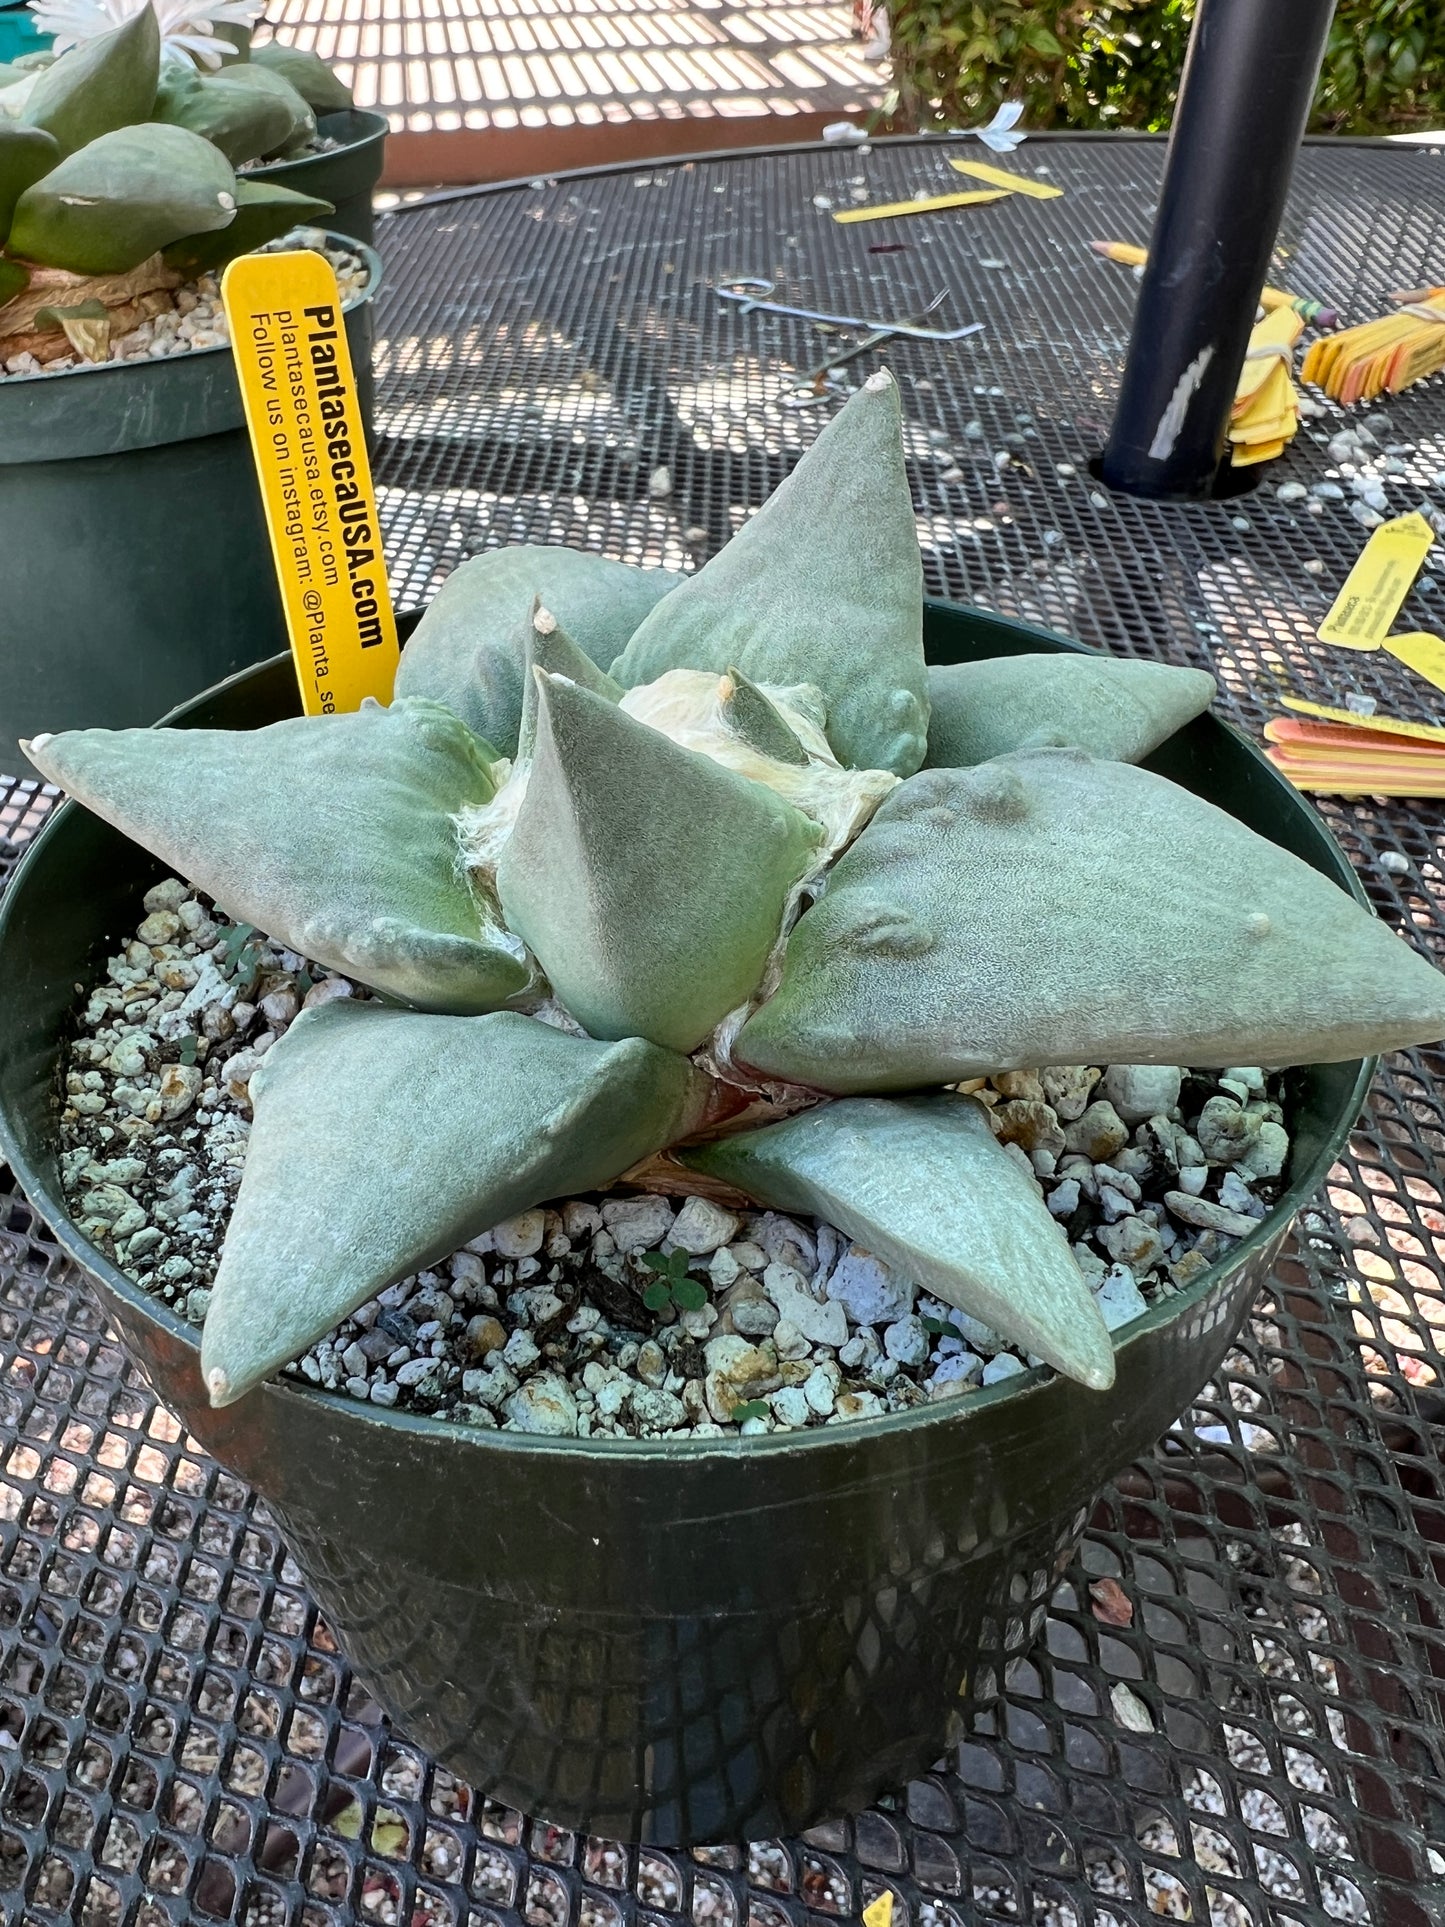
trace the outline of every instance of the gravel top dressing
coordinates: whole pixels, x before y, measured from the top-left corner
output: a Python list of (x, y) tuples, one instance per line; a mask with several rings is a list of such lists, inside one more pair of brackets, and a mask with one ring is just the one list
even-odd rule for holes
[[(220, 296), (220, 275), (208, 272), (175, 287), (158, 287), (143, 294), (125, 307), (120, 331), (113, 326), (105, 360), (111, 362), (157, 360), (197, 350), (229, 345), (229, 327)], [(323, 254), (335, 269), (343, 303), (349, 306), (366, 286), (368, 271), (360, 255), (317, 229), (299, 229), (255, 251), (266, 253), (306, 248)], [(56, 329), (42, 357), (28, 349), (8, 356), (0, 365), (0, 379), (52, 375), (104, 364), (71, 351), (67, 337)]]
[[(808, 1217), (621, 1190), (530, 1210), (471, 1241), (443, 1264), (393, 1284), (286, 1369), (296, 1378), (363, 1400), (479, 1427), (585, 1437), (725, 1436), (856, 1421), (970, 1393), (1032, 1364), (975, 1320), (934, 1300), (827, 1224)], [(178, 879), (147, 891), (136, 931), (88, 994), (65, 1063), (62, 1181), (77, 1224), (134, 1282), (200, 1324), (248, 1147), (250, 1075), (303, 1005), (368, 994), (227, 918)], [(1209, 1071), (1121, 1065), (1003, 1073), (978, 1088), (1000, 1136), (1035, 1175), (1113, 1329), (1187, 1285), (1262, 1218), (1278, 1193), (1290, 1146), (1276, 1080), (1251, 1067)]]
[[(349, 143), (336, 137), (318, 134), (302, 150), (288, 154), (285, 158), (285, 162), (293, 165), (343, 150)], [(262, 157), (243, 162), (236, 166), (237, 176), (243, 178), (252, 174), (276, 168), (279, 164), (276, 157)]]

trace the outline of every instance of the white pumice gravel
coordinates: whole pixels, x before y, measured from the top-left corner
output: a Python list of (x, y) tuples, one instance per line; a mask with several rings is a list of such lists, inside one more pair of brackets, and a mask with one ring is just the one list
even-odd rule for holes
[[(289, 161), (296, 162), (310, 160), (325, 154), (338, 152), (348, 144), (343, 140), (318, 133), (302, 150), (289, 156)], [(241, 163), (235, 170), (239, 177), (244, 177), (276, 164), (274, 160), (259, 157), (254, 160)]]
[[(389, 1286), (287, 1369), (299, 1381), (366, 1402), (483, 1428), (598, 1438), (752, 1435), (844, 1423), (971, 1395), (1034, 1365), (976, 1319), (942, 1304), (826, 1222), (707, 1201), (618, 1192), (538, 1206), (486, 1231), (443, 1263)], [(366, 992), (233, 921), (175, 878), (146, 891), (135, 930), (79, 1005), (64, 1068), (62, 1179), (75, 1222), (131, 1279), (194, 1324), (203, 1321), (250, 1134), (249, 1078), (301, 1008)], [(1264, 1216), (1278, 1195), (1289, 1142), (1277, 1077), (1250, 1066), (1208, 1071), (1129, 1066), (1057, 1066), (969, 1084), (1067, 1232), (1111, 1330), (1188, 1285)], [(642, 1297), (656, 1276), (643, 1257), (680, 1249), (709, 1298), (698, 1310), (651, 1312)], [(1147, 1115), (1149, 1097), (1169, 1108)]]
[[(110, 341), (110, 363), (165, 358), (195, 350), (227, 346), (230, 332), (220, 296), (220, 277), (208, 272), (171, 292), (173, 306), (142, 322), (133, 330)], [(263, 246), (258, 253), (305, 248), (324, 254), (335, 270), (344, 305), (349, 304), (366, 286), (368, 271), (362, 257), (316, 229), (304, 227)], [(43, 364), (29, 351), (9, 357), (0, 369), (0, 378), (60, 374), (93, 365), (74, 355), (63, 355)]]

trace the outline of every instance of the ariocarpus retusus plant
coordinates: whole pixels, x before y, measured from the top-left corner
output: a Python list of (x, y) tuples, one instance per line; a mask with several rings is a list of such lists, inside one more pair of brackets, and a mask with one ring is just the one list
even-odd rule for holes
[(26, 745), (43, 772), (243, 919), (380, 994), (304, 1011), (251, 1078), (255, 1125), (203, 1335), (202, 1366), (215, 1404), (237, 1399), (384, 1287), (533, 1204), (606, 1186), (660, 1153), (771, 1208), (817, 1212), (931, 1291), (1092, 1388), (1113, 1382), (1112, 1341), (1063, 1233), (976, 1099), (951, 1087), (991, 1072), (1067, 1064), (1293, 1065), (1395, 1048), (1445, 1033), (1445, 979), (1333, 883), (1193, 794), (1133, 764), (1211, 700), (1203, 672), (1081, 656), (1021, 656), (929, 670), (922, 652), (922, 577), (894, 383), (880, 374), (856, 394), (770, 501), (704, 569), (684, 581), (564, 550), (525, 547), (480, 557), (450, 577), (405, 652), (393, 704), (254, 730), (81, 731)]

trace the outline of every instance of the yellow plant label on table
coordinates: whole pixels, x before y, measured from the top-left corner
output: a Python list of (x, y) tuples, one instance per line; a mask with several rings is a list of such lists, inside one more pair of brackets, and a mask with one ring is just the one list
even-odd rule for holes
[(984, 191), (980, 190), (927, 197), (909, 201), (858, 207), (835, 212), (833, 217), (836, 223), (847, 224), (919, 214), (966, 206), (987, 204), (1006, 198), (1005, 190)]
[(1387, 638), (1383, 646), (1385, 650), (1440, 690), (1445, 692), (1445, 638), (1426, 632), (1412, 632)]
[(1386, 523), (1373, 532), (1330, 611), (1315, 632), (1322, 641), (1359, 650), (1375, 650), (1380, 648), (1434, 540), (1433, 531), (1420, 513), (1409, 513)]
[(241, 256), (225, 269), (222, 292), (304, 710), (309, 715), (353, 711), (367, 696), (390, 702), (399, 652), (359, 403), (335, 273), (324, 257), (310, 250)]
[(1341, 708), (1318, 704), (1308, 700), (1287, 696), (1280, 699), (1286, 708), (1319, 720), (1373, 732), (1382, 732), (1425, 743), (1445, 743), (1445, 727), (1408, 721), (1375, 714), (1366, 716)]
[(1056, 186), (980, 162), (950, 158), (950, 166), (956, 171), (1005, 190), (1040, 199), (1061, 198), (1064, 190)]

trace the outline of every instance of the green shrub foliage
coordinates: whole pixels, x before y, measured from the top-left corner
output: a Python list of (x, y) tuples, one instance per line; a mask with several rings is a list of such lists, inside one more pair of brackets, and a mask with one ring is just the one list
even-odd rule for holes
[[(1030, 4), (1028, 0), (893, 0), (892, 21), (894, 88), (886, 107), (902, 123), (921, 128), (956, 128), (984, 121), (1004, 99), (1023, 102), (1025, 126), (1158, 130), (1169, 125), (1196, 0), (1109, 0), (1104, 4)], [(1340, 0), (1330, 35), (1311, 125), (1317, 130), (1360, 134), (1397, 132), (1445, 123), (1445, 9), (1440, 0)]]

